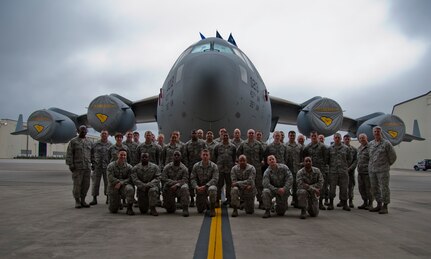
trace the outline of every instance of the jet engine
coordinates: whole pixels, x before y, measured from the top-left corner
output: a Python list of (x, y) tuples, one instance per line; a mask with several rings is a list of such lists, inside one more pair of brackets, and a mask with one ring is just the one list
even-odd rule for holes
[(77, 132), (75, 124), (70, 118), (64, 115), (54, 111), (50, 109), (46, 110), (45, 109), (33, 112), (28, 119), (27, 126), (29, 135), (34, 139), (41, 142), (48, 143), (65, 143), (77, 135)]
[(297, 117), (297, 126), (299, 131), (308, 137), (311, 131), (316, 131), (320, 134), (327, 136), (331, 135), (338, 131), (342, 125), (343, 119), (343, 113), (341, 108), (339, 104), (335, 101), (328, 98), (316, 97), (305, 103), (304, 108), (300, 112)]
[(135, 117), (134, 113), (129, 105), (124, 102), (129, 102), (129, 101), (118, 96), (114, 95), (103, 95), (94, 99), (90, 104), (88, 108), (87, 115), (87, 119), (89, 124), (97, 131), (107, 130), (111, 135), (117, 132), (124, 133), (135, 128), (136, 124)]
[(382, 114), (367, 120), (360, 125), (357, 130), (356, 135), (357, 136), (362, 133), (366, 134), (369, 141), (374, 140), (373, 131), (374, 126), (381, 126), (382, 130), (383, 137), (392, 143), (392, 145), (396, 145), (403, 141), (403, 138), (406, 132), (405, 125), (403, 121), (397, 116), (389, 114)]

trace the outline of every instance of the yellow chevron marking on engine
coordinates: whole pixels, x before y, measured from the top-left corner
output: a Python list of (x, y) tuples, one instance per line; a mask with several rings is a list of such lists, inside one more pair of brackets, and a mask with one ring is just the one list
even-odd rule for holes
[(37, 124), (35, 125), (34, 126), (34, 127), (38, 133), (42, 132), (44, 128), (44, 126)]
[(99, 122), (104, 123), (108, 118), (108, 116), (104, 114), (98, 113), (97, 112), (96, 117), (101, 121)]
[(388, 131), (389, 135), (393, 138), (396, 138), (398, 136), (398, 132), (396, 131), (390, 130)]
[(221, 208), (216, 208), (216, 216), (212, 218), (211, 223), (210, 234), (208, 248), (208, 252), (207, 259), (219, 259), (223, 258), (222, 234), (222, 212)]
[(331, 125), (333, 121), (332, 119), (328, 117), (323, 116), (320, 118), (326, 125), (327, 126)]

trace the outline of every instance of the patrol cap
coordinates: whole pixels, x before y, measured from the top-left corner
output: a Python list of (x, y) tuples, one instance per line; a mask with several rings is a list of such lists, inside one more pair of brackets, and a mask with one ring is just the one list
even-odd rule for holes
[(119, 132), (117, 132), (117, 134), (116, 132), (114, 136), (116, 137), (121, 136), (119, 137), (123, 137), (123, 134)]

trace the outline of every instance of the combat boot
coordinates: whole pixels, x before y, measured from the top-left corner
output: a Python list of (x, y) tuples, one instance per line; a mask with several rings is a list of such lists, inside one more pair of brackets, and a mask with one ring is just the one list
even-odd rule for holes
[(320, 199), (319, 202), (319, 210), (326, 210), (326, 208), (323, 204), (323, 199)]
[(126, 214), (129, 215), (135, 215), (134, 211), (133, 210), (133, 203), (129, 203), (131, 204), (127, 204), (127, 209)]
[(384, 204), (381, 209), (380, 208), (379, 214), (388, 214), (388, 210), (387, 205), (389, 204), (384, 203)]
[(91, 206), (85, 202), (85, 197), (81, 197), (81, 206), (84, 208), (88, 208)]
[(183, 206), (183, 211), (182, 216), (184, 217), (188, 217), (189, 215), (188, 206), (186, 205), (187, 206)]
[(378, 202), (376, 207), (372, 208), (369, 209), (370, 212), (379, 212), (380, 211), (382, 207), (382, 203), (380, 202)]
[(262, 218), (267, 218), (271, 217), (270, 210), (268, 209), (266, 210), (265, 211), (265, 212)]
[(150, 214), (153, 216), (158, 216), (158, 213), (155, 206), (151, 206), (150, 209)]
[(326, 197), (324, 205), (327, 206), (329, 205), (329, 199), (327, 198)]
[(301, 208), (301, 213), (300, 218), (302, 219), (306, 219), (307, 215), (306, 210), (305, 208)]
[(373, 207), (373, 201), (372, 200), (368, 200), (368, 201), (367, 205), (365, 209), (368, 210)]
[(350, 207), (348, 205), (346, 200), (344, 201), (342, 201), (342, 209), (346, 211), (351, 211)]
[(364, 201), (363, 199), (363, 204), (359, 206), (358, 205), (358, 209), (366, 209), (368, 206), (368, 201), (366, 198)]
[(215, 217), (216, 215), (215, 209), (215, 205), (216, 204), (210, 203), (210, 217)]
[(88, 204), (92, 205), (97, 205), (97, 196), (93, 196), (93, 200)]
[(343, 205), (341, 200), (340, 199), (339, 203), (337, 203), (336, 207), (342, 207)]
[(329, 206), (328, 204), (327, 210), (334, 210), (334, 208), (333, 199), (330, 199)]
[(237, 217), (238, 215), (237, 207), (235, 206), (233, 206), (232, 218), (233, 217)]
[(353, 198), (349, 199), (349, 206), (350, 208), (354, 208), (353, 199), (351, 199)]
[(81, 204), (80, 199), (76, 198), (75, 199), (75, 208), (82, 208)]

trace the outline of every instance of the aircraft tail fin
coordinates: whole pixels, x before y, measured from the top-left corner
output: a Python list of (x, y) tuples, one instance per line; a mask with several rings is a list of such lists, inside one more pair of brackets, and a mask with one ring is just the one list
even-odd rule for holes
[(207, 38), (201, 33), (199, 33), (201, 38), (201, 40), (203, 40)]

